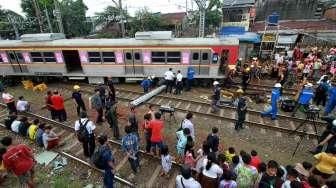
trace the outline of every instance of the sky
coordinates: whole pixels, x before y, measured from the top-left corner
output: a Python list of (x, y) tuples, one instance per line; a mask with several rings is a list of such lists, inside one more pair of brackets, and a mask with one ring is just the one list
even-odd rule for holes
[[(127, 9), (130, 13), (133, 16), (136, 11), (137, 10), (146, 7), (151, 11), (154, 12), (170, 13), (171, 12), (181, 12), (186, 10), (186, 1), (188, 2), (188, 9), (191, 9), (191, 2), (193, 2), (193, 0), (126, 0), (122, 0), (123, 4), (123, 7)], [(109, 5), (113, 5), (112, 1), (110, 0), (84, 0), (84, 1), (88, 8), (87, 15), (88, 16), (93, 16), (95, 12), (99, 12), (104, 10), (105, 7)], [(9, 9), (16, 12), (20, 14), (23, 14), (20, 5), (21, 0), (0, 0), (0, 6), (4, 9)], [(193, 8), (195, 9), (197, 4), (193, 3), (193, 4)]]

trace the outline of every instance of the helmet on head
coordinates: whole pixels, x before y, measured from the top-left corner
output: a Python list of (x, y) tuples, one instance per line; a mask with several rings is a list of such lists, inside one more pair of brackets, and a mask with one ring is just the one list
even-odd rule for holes
[(273, 86), (276, 88), (281, 88), (282, 87), (280, 83), (277, 83)]
[(305, 84), (304, 87), (313, 87), (313, 84), (308, 82), (308, 83)]
[(75, 90), (79, 90), (80, 88), (80, 86), (78, 85), (74, 85), (73, 88)]
[(219, 82), (218, 81), (214, 81), (213, 84), (215, 86), (219, 84)]

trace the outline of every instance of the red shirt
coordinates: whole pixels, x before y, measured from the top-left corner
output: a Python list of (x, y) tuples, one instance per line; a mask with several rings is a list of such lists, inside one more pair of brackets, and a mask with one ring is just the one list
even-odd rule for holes
[(161, 134), (164, 124), (163, 126), (163, 121), (159, 120), (151, 120), (149, 124), (149, 127), (147, 128), (151, 129), (151, 142), (161, 142), (162, 140), (162, 132)]
[(51, 99), (52, 105), (55, 110), (63, 110), (64, 108), (64, 100), (62, 96), (58, 95), (52, 95)]
[(261, 160), (259, 156), (251, 156), (251, 158), (250, 165), (253, 166), (258, 169), (259, 167), (260, 162), (261, 164)]
[(19, 144), (21, 145), (12, 146), (8, 148), (6, 153), (3, 156), (3, 162), (6, 169), (11, 170), (15, 175), (19, 176), (26, 173), (27, 172), (32, 169), (34, 165), (33, 154), (31, 149), (27, 146), (23, 144)]

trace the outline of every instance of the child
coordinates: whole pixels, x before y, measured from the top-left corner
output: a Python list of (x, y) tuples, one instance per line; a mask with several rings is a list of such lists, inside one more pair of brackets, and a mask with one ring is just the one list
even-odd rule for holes
[(167, 145), (163, 145), (161, 149), (161, 160), (162, 170), (160, 174), (160, 176), (169, 176), (169, 171), (171, 170), (172, 164), (172, 160), (173, 160), (170, 154), (169, 153), (168, 147)]

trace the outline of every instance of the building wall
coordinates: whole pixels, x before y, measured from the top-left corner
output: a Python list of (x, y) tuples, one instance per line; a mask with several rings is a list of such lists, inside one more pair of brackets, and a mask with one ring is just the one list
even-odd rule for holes
[(336, 21), (336, 7), (332, 7), (334, 8), (327, 9), (324, 14), (324, 18)]

